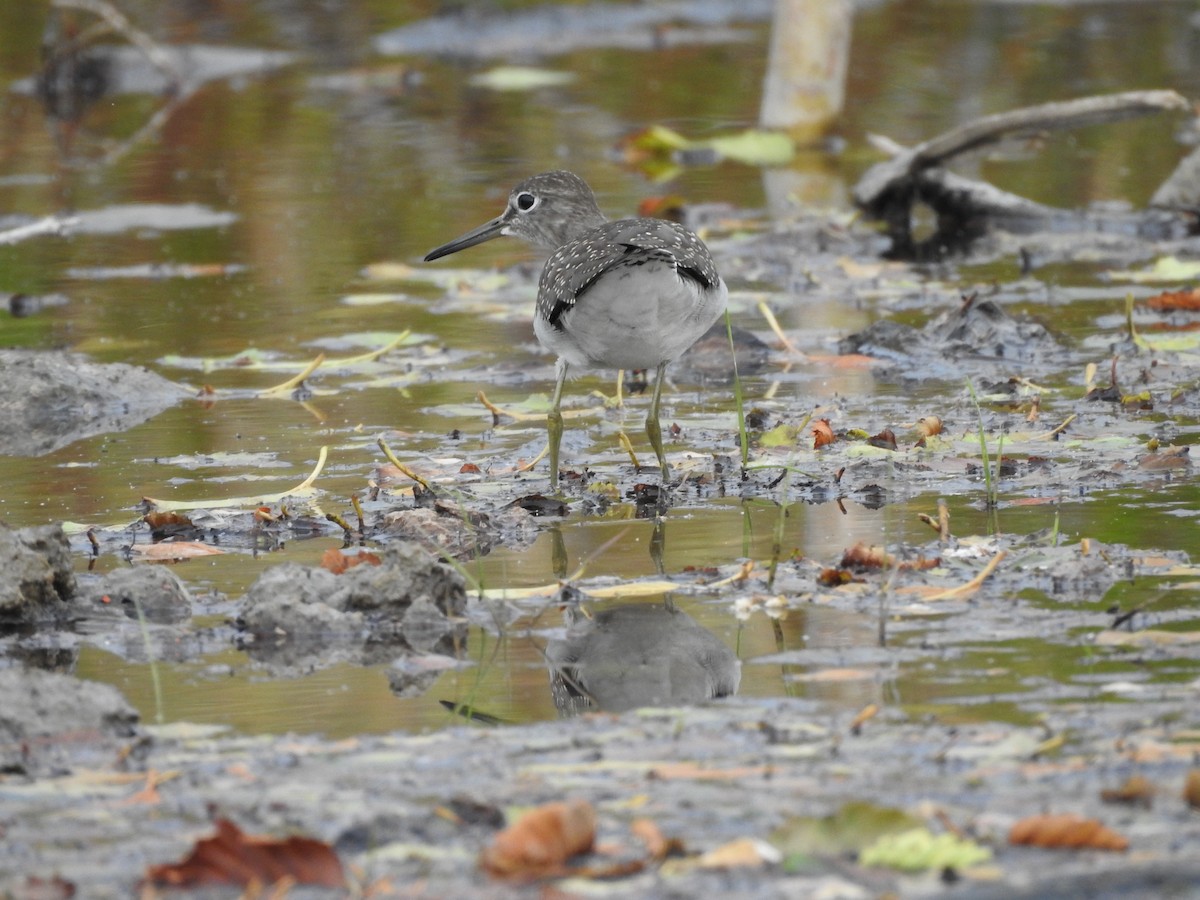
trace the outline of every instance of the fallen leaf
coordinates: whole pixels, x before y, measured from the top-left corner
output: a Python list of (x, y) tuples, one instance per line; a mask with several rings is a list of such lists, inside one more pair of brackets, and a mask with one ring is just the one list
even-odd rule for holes
[(182, 541), (174, 542), (165, 541), (160, 543), (145, 545), (135, 545), (129, 549), (131, 554), (149, 561), (160, 561), (179, 560), (225, 554), (224, 550), (203, 543)]
[(218, 819), (214, 824), (217, 830), (215, 836), (197, 841), (191, 854), (182, 863), (149, 866), (144, 879), (158, 886), (191, 887), (222, 884), (246, 886), (255, 883), (270, 885), (285, 879), (297, 884), (309, 884), (330, 887), (343, 887), (344, 879), (341, 863), (332, 848), (322, 841), (296, 836), (283, 839), (243, 833), (234, 823), (226, 819)]
[(828, 419), (818, 419), (812, 425), (811, 430), (814, 440), (813, 449), (815, 450), (833, 443), (836, 439)]
[(1145, 304), (1150, 308), (1161, 311), (1183, 310), (1192, 311), (1200, 311), (1200, 288), (1193, 288), (1184, 290), (1164, 292), (1148, 299)]
[(943, 833), (935, 836), (926, 828), (922, 827), (895, 834), (885, 834), (860, 852), (859, 863), (865, 866), (884, 866), (904, 871), (920, 871), (930, 869), (963, 869), (991, 859), (991, 850), (950, 833)]
[(845, 551), (841, 563), (842, 568), (876, 569), (895, 564), (895, 558), (885, 552), (883, 547), (875, 545), (869, 545), (861, 541)]
[(889, 450), (897, 450), (897, 442), (894, 433), (889, 429), (885, 428), (880, 432), (868, 438), (867, 443), (872, 446)]
[(1186, 779), (1183, 796), (1188, 805), (1195, 809), (1200, 809), (1200, 769), (1190, 769)]
[(1100, 794), (1102, 801), (1106, 803), (1132, 805), (1147, 808), (1152, 807), (1155, 789), (1152, 783), (1142, 775), (1132, 775), (1120, 788), (1113, 790), (1102, 790)]
[(760, 839), (743, 837), (715, 848), (702, 855), (696, 863), (702, 868), (723, 868), (756, 867), (769, 863), (778, 863), (782, 858), (782, 854), (774, 846)]
[(480, 856), (480, 866), (492, 877), (523, 880), (543, 878), (563, 871), (566, 859), (591, 850), (594, 844), (596, 823), (594, 808), (585, 800), (546, 804), (528, 811), (507, 828), (497, 834)]
[(936, 435), (941, 434), (943, 430), (943, 424), (941, 418), (935, 415), (931, 415), (919, 419), (916, 426), (919, 434), (923, 437), (930, 437)]
[(383, 563), (378, 555), (361, 549), (356, 556), (350, 556), (343, 553), (337, 548), (330, 548), (322, 555), (320, 563), (321, 567), (336, 575), (342, 574), (347, 570), (363, 564), (378, 566)]
[(1129, 847), (1128, 839), (1105, 826), (1098, 820), (1088, 819), (1072, 814), (1043, 814), (1028, 817), (1017, 822), (1010, 831), (1009, 840), (1011, 844), (1035, 846), (1050, 849), (1093, 849), (1123, 851)]

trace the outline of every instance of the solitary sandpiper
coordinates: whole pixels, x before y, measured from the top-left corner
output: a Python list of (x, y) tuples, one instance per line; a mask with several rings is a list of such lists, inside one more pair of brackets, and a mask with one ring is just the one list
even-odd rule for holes
[(505, 210), (498, 217), (427, 253), (428, 262), (506, 234), (518, 237), (541, 249), (553, 251), (540, 276), (533, 330), (541, 345), (557, 355), (556, 383), (548, 420), (551, 489), (557, 490), (563, 420), (559, 405), (569, 367), (656, 369), (656, 379), (645, 429), (657, 457), (664, 486), (670, 476), (662, 444), (659, 408), (665, 369), (711, 327), (726, 309), (728, 292), (703, 241), (685, 226), (652, 217), (608, 221), (599, 209), (592, 190), (583, 179), (568, 171), (552, 171), (528, 178), (511, 190)]

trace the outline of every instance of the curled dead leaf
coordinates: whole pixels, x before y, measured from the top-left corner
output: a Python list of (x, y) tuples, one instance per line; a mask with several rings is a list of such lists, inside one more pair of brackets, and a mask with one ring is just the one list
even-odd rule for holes
[(542, 878), (563, 871), (566, 860), (593, 848), (596, 826), (594, 809), (586, 800), (546, 804), (528, 811), (507, 828), (497, 834), (480, 856), (480, 866), (492, 877), (525, 880)]
[(1200, 769), (1194, 768), (1189, 771), (1185, 781), (1185, 785), (1183, 795), (1185, 802), (1194, 809), (1200, 809)]
[(844, 552), (841, 564), (841, 568), (875, 569), (893, 565), (895, 561), (894, 557), (886, 553), (883, 547), (875, 545), (869, 545), (861, 541)]
[(812, 423), (811, 429), (814, 439), (813, 449), (815, 450), (833, 443), (836, 439), (828, 419), (819, 419)]
[(222, 884), (247, 886), (253, 883), (271, 885), (287, 879), (292, 883), (336, 887), (344, 886), (344, 877), (340, 861), (331, 847), (322, 841), (296, 836), (283, 839), (243, 833), (231, 820), (217, 819), (215, 836), (197, 841), (191, 854), (181, 863), (149, 866), (144, 879), (152, 884), (175, 887), (191, 887)]
[(1130, 843), (1124, 836), (1110, 829), (1097, 820), (1088, 819), (1072, 814), (1042, 814), (1028, 817), (1017, 822), (1010, 831), (1009, 838), (1010, 843), (1052, 849), (1091, 849), (1125, 851)]
[(334, 574), (342, 574), (347, 570), (363, 564), (379, 566), (382, 562), (378, 555), (361, 549), (355, 557), (344, 554), (337, 548), (329, 548), (321, 557), (320, 566)]
[(867, 443), (872, 446), (889, 450), (897, 450), (898, 447), (895, 435), (891, 429), (886, 428), (878, 433), (867, 438)]
[(1147, 299), (1146, 304), (1149, 308), (1161, 311), (1183, 310), (1192, 311), (1200, 311), (1200, 287), (1176, 291), (1168, 291)]
[(924, 438), (936, 435), (941, 434), (943, 430), (943, 424), (941, 418), (935, 415), (931, 415), (920, 418), (917, 423), (917, 432)]
[(1113, 790), (1102, 790), (1100, 796), (1104, 803), (1132, 805), (1148, 808), (1152, 807), (1155, 789), (1152, 783), (1142, 775), (1132, 775), (1120, 788)]

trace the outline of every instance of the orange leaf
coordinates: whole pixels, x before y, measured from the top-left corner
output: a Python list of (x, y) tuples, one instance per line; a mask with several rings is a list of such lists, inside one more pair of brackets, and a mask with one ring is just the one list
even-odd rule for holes
[(1156, 296), (1149, 298), (1146, 302), (1149, 308), (1161, 311), (1183, 310), (1194, 311), (1200, 311), (1200, 288), (1192, 288), (1185, 290), (1165, 292)]
[(920, 418), (917, 423), (917, 431), (923, 437), (928, 437), (943, 433), (943, 424), (941, 418), (935, 415), (931, 415)]
[(811, 431), (814, 437), (814, 450), (832, 443), (837, 439), (833, 433), (828, 419), (819, 419), (814, 422), (812, 426)]
[(1195, 809), (1200, 809), (1200, 769), (1194, 769), (1190, 770), (1186, 779), (1183, 796), (1188, 805)]
[(1120, 788), (1113, 790), (1102, 790), (1100, 795), (1103, 802), (1108, 803), (1140, 806), (1148, 808), (1152, 807), (1155, 789), (1152, 783), (1142, 775), (1132, 775)]
[(525, 880), (546, 877), (563, 871), (566, 860), (576, 855), (591, 850), (595, 839), (595, 811), (587, 801), (577, 800), (567, 803), (562, 802), (546, 804), (529, 811), (493, 838), (492, 843), (481, 853), (480, 866), (493, 877)]
[(329, 844), (313, 839), (295, 836), (280, 840), (268, 836), (246, 835), (230, 820), (219, 819), (214, 823), (217, 831), (215, 836), (197, 841), (190, 856), (181, 863), (153, 866), (147, 869), (146, 880), (154, 884), (176, 887), (193, 887), (206, 885), (227, 884), (246, 886), (252, 883), (274, 884), (285, 878), (295, 883), (335, 887), (344, 886), (344, 878), (340, 861)]
[(1009, 838), (1010, 843), (1053, 849), (1096, 849), (1122, 851), (1128, 848), (1128, 839), (1105, 826), (1097, 820), (1087, 819), (1071, 814), (1045, 814), (1028, 817), (1017, 822), (1010, 831)]
[(356, 556), (348, 556), (344, 554), (337, 548), (330, 548), (324, 552), (321, 559), (320, 566), (334, 574), (342, 574), (347, 570), (361, 564), (381, 565), (382, 561), (377, 555), (361, 549)]

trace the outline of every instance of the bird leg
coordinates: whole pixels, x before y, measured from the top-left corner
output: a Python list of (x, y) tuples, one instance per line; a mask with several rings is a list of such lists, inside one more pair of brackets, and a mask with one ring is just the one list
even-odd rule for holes
[(659, 463), (661, 474), (661, 482), (665, 485), (669, 478), (669, 470), (663, 447), (659, 412), (666, 362), (657, 366), (655, 383), (650, 407), (645, 424), (646, 432)]
[(556, 362), (556, 384), (552, 399), (552, 407), (547, 416), (547, 424), (550, 470), (550, 485), (551, 491), (557, 491), (559, 480), (559, 469), (560, 447), (563, 430), (563, 419), (560, 408), (563, 389), (567, 373), (568, 364), (561, 356)]

